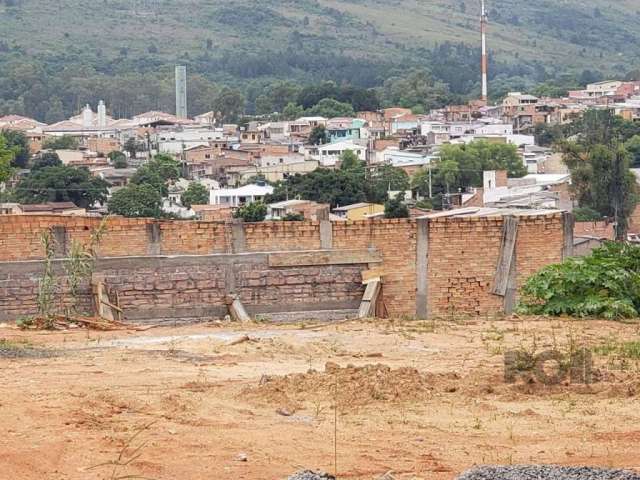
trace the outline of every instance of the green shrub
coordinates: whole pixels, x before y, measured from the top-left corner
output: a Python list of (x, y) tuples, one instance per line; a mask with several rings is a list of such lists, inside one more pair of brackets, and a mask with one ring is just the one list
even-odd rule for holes
[(298, 213), (290, 212), (285, 215), (282, 219), (282, 221), (304, 221), (304, 216), (302, 213)]
[(404, 197), (404, 193), (399, 193), (396, 197), (388, 200), (385, 204), (384, 216), (389, 219), (396, 218), (409, 218), (409, 212), (408, 207), (404, 204), (402, 200)]
[(234, 213), (234, 218), (241, 219), (245, 222), (249, 223), (258, 222), (262, 222), (266, 218), (267, 212), (267, 206), (262, 202), (259, 201), (246, 204), (237, 209)]
[(522, 296), (519, 308), (520, 313), (557, 316), (566, 315), (577, 317), (600, 317), (611, 319), (638, 317), (640, 310), (640, 247), (626, 244), (608, 243), (594, 251), (590, 256), (581, 258), (571, 258), (563, 263), (546, 267), (529, 279), (522, 289)]
[(602, 220), (603, 216), (597, 211), (589, 207), (580, 207), (574, 209), (573, 212), (576, 221), (581, 222), (595, 221)]

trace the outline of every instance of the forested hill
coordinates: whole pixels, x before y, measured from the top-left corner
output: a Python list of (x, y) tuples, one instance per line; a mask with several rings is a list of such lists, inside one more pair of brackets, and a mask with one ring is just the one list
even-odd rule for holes
[[(479, 0), (55, 0), (0, 0), (0, 113), (19, 108), (42, 118), (50, 109), (68, 111), (102, 93), (107, 79), (150, 84), (147, 94), (163, 107), (162, 92), (152, 92), (165, 87), (153, 84), (155, 80), (169, 81), (172, 66), (177, 63), (188, 64), (191, 74), (201, 74), (204, 81), (237, 86), (251, 99), (254, 89), (277, 78), (304, 83), (328, 79), (364, 87), (379, 87), (386, 78), (412, 68), (428, 69), (437, 80), (447, 83), (453, 94), (465, 95), (477, 92)], [(640, 53), (640, 6), (636, 0), (487, 0), (490, 20), (491, 73), (494, 93), (559, 78), (566, 73), (622, 76), (638, 67)], [(34, 105), (33, 83), (41, 82), (37, 89), (53, 93), (62, 104)], [(60, 91), (61, 84), (80, 90), (72, 100)]]

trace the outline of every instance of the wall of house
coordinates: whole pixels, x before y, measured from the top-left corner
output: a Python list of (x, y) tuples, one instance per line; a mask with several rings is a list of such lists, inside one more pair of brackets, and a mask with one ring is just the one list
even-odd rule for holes
[[(249, 311), (329, 310), (356, 306), (363, 291), (360, 273), (373, 266), (383, 270), (383, 301), (390, 316), (417, 315), (421, 284), (430, 316), (462, 312), (476, 315), (501, 311), (504, 299), (491, 293), (502, 241), (503, 217), (461, 217), (430, 219), (424, 231), (420, 229), (416, 219), (396, 219), (349, 222), (268, 222), (248, 224), (196, 221), (165, 221), (115, 217), (107, 219), (97, 252), (99, 256), (99, 270), (119, 292), (129, 318), (214, 316), (223, 312), (222, 297), (237, 287)], [(42, 232), (49, 230), (57, 241), (56, 256), (62, 258), (69, 252), (72, 242), (88, 242), (102, 220), (87, 217), (33, 216), (0, 215), (0, 310), (2, 319), (34, 312), (38, 278), (43, 270)], [(543, 266), (561, 261), (564, 243), (563, 214), (520, 216), (516, 248), (518, 284)], [(270, 265), (269, 256), (278, 255), (291, 261)], [(380, 261), (363, 259), (363, 251), (379, 257)], [(236, 278), (228, 277), (233, 263)], [(308, 264), (305, 255), (312, 255), (315, 260)]]

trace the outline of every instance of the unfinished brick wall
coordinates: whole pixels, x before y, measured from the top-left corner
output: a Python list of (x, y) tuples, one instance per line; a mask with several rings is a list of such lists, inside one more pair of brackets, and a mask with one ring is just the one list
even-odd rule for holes
[[(236, 294), (252, 314), (341, 309), (356, 309), (364, 290), (361, 281), (362, 265), (333, 265), (287, 268), (270, 268), (265, 254), (246, 254), (241, 256), (213, 255), (190, 257), (139, 257), (106, 259), (99, 262), (97, 270), (111, 288), (118, 293), (122, 307), (130, 320), (144, 320), (221, 317), (227, 313), (224, 299), (226, 294)], [(13, 320), (19, 317), (37, 313), (36, 301), (39, 275), (43, 267), (41, 262), (28, 262), (23, 264), (15, 263), (6, 267), (0, 275), (0, 321)], [(61, 261), (54, 261), (59, 292), (55, 302), (56, 308), (71, 305), (71, 298)], [(91, 307), (90, 286), (85, 282), (78, 299), (82, 311)]]
[[(366, 221), (325, 223), (313, 222), (269, 222), (240, 225), (228, 223), (196, 221), (160, 221), (149, 219), (110, 218), (98, 250), (101, 258), (174, 255), (192, 255), (196, 257), (177, 257), (178, 266), (172, 274), (184, 279), (172, 278), (170, 285), (161, 274), (149, 284), (149, 272), (139, 272), (137, 259), (112, 279), (139, 279), (122, 290), (127, 306), (134, 311), (172, 306), (179, 313), (184, 303), (220, 308), (220, 295), (230, 278), (220, 279), (216, 269), (202, 273), (206, 278), (195, 278), (199, 268), (192, 269), (193, 262), (214, 254), (224, 257), (231, 253), (256, 254), (271, 252), (293, 252), (320, 250), (322, 245), (333, 250), (369, 249), (378, 252), (383, 264), (359, 264), (312, 266), (289, 266), (290, 276), (272, 267), (266, 269), (249, 264), (246, 271), (241, 268), (239, 286), (250, 307), (290, 307), (323, 296), (334, 302), (353, 301), (361, 293), (360, 272), (373, 266), (383, 268), (383, 301), (391, 316), (416, 315), (418, 300), (426, 298), (429, 315), (446, 315), (452, 312), (478, 314), (501, 311), (504, 299), (491, 293), (502, 237), (503, 217), (491, 217), (455, 217), (430, 219), (426, 228), (427, 246), (423, 257), (417, 257), (419, 229), (416, 219), (379, 219)], [(0, 263), (0, 274), (5, 267), (17, 268), (11, 262), (44, 258), (40, 239), (41, 232), (54, 227), (67, 248), (73, 240), (87, 242), (100, 223), (97, 218), (48, 216), (0, 216)], [(564, 240), (563, 218), (560, 213), (532, 216), (520, 216), (516, 249), (518, 283), (522, 284), (527, 277), (544, 266), (561, 260)], [(11, 297), (16, 291), (11, 279), (0, 277), (0, 308), (18, 300), (8, 300), (3, 304), (3, 297)], [(31, 301), (22, 296), (28, 311), (34, 309), (33, 281), (24, 286)], [(425, 291), (419, 295), (418, 278), (425, 278)], [(175, 297), (174, 303), (167, 303), (169, 296)], [(38, 276), (31, 275), (36, 286)]]

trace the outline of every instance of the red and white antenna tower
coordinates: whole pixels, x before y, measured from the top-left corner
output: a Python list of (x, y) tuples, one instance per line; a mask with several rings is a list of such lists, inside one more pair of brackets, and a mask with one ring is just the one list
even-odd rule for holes
[(487, 25), (487, 15), (485, 5), (485, 0), (481, 0), (481, 32), (482, 54), (481, 66), (482, 82), (482, 101), (486, 104), (488, 100), (488, 61), (486, 37)]

